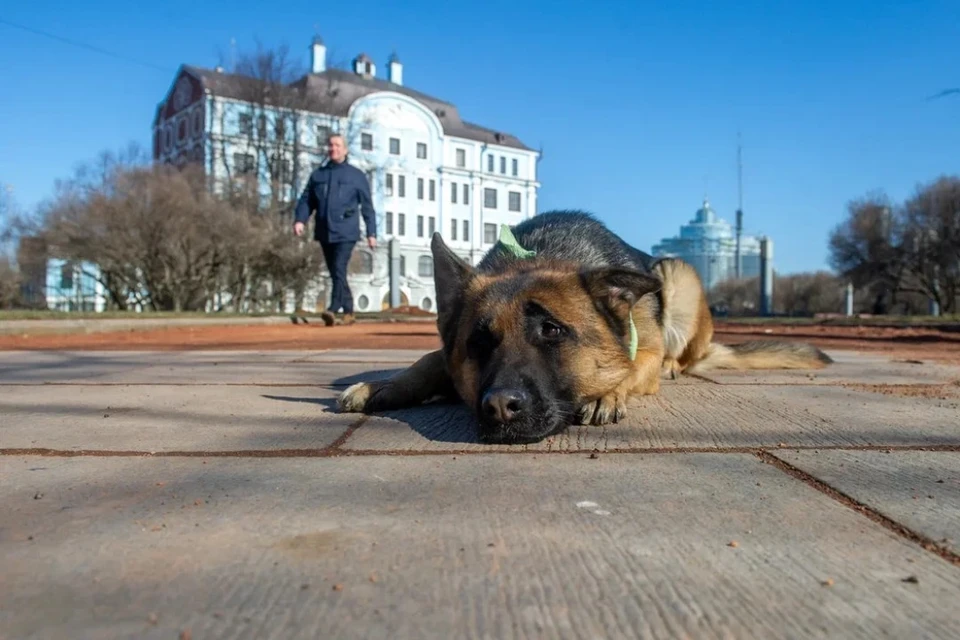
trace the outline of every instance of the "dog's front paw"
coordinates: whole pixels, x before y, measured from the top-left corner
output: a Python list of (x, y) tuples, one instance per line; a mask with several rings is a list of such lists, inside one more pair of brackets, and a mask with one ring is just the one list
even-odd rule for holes
[(379, 383), (361, 382), (349, 387), (338, 396), (337, 401), (338, 410), (343, 413), (362, 413), (366, 411), (369, 402), (379, 388)]
[(601, 425), (620, 422), (626, 415), (626, 403), (624, 398), (616, 394), (612, 393), (599, 399), (585, 403), (577, 413), (578, 424), (587, 425)]
[(661, 379), (676, 380), (680, 377), (681, 369), (679, 362), (676, 359), (668, 358), (663, 361), (661, 368)]

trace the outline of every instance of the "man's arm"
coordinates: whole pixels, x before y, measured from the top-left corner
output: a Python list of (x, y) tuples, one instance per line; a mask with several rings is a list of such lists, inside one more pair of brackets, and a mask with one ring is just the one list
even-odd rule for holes
[(376, 238), (376, 218), (375, 211), (373, 206), (369, 183), (365, 174), (358, 171), (359, 190), (358, 188), (361, 211), (366, 227), (366, 234), (368, 238)]
[(315, 192), (315, 184), (313, 174), (311, 174), (307, 184), (299, 199), (295, 209), (295, 222), (305, 224), (309, 219), (312, 212), (317, 208), (317, 204)]

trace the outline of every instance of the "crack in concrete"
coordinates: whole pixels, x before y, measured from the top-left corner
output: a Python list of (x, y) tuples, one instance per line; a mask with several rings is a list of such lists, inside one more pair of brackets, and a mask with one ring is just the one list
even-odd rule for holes
[[(813, 488), (834, 500), (857, 512), (902, 538), (907, 539), (955, 566), (960, 567), (960, 555), (922, 534), (883, 514), (871, 507), (784, 460), (768, 450), (761, 450), (756, 453), (761, 460)], [(953, 448), (948, 451), (956, 451), (960, 449)]]

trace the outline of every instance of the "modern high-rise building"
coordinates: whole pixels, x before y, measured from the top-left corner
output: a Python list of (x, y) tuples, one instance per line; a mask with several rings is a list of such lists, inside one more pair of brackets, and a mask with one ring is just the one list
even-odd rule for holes
[[(656, 257), (678, 257), (690, 263), (696, 270), (707, 290), (712, 289), (717, 283), (736, 277), (736, 237), (733, 225), (718, 217), (706, 197), (690, 223), (681, 226), (679, 235), (671, 238), (666, 238), (652, 248), (652, 254)], [(756, 236), (742, 235), (740, 252), (741, 278), (753, 278), (760, 276), (760, 239)]]
[[(388, 242), (395, 239), (399, 247), (400, 302), (433, 311), (436, 300), (430, 242), (433, 231), (439, 231), (454, 251), (475, 264), (497, 240), (501, 223), (514, 224), (537, 214), (537, 165), (540, 154), (511, 134), (465, 121), (454, 104), (408, 87), (403, 66), (395, 54), (388, 59), (386, 77), (379, 77), (374, 61), (364, 54), (357, 55), (350, 70), (328, 68), (325, 43), (317, 37), (310, 45), (310, 71), (294, 81), (265, 92), (263, 79), (215, 69), (181, 66), (153, 121), (153, 155), (156, 160), (176, 163), (201, 162), (215, 183), (242, 174), (257, 176), (261, 195), (292, 209), (311, 172), (324, 162), (328, 134), (337, 132), (346, 136), (349, 162), (367, 172), (378, 223), (378, 250), (370, 251), (363, 242), (357, 246), (351, 263), (349, 280), (357, 312), (379, 310), (388, 305), (390, 293)], [(325, 271), (312, 300), (304, 301), (304, 308), (323, 307), (329, 295), (329, 281)]]

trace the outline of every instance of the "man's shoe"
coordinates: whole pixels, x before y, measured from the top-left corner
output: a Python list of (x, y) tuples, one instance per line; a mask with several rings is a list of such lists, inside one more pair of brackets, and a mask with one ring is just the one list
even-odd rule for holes
[(336, 318), (332, 312), (328, 311), (322, 312), (320, 316), (326, 327), (332, 326), (335, 324)]
[(353, 313), (344, 314), (342, 323), (345, 325), (350, 325), (355, 324), (356, 321)]

